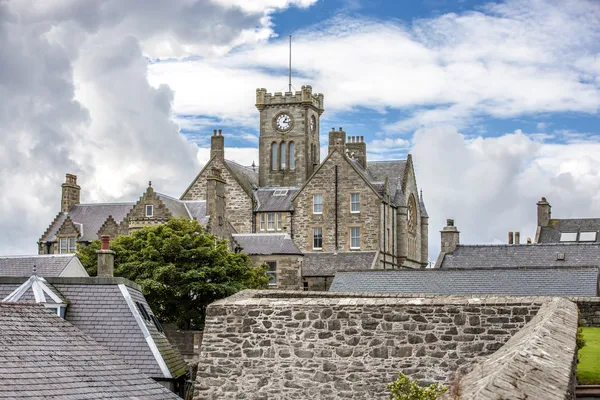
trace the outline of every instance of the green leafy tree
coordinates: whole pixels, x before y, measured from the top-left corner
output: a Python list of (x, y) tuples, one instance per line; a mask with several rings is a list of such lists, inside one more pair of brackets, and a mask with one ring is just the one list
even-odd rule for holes
[(437, 383), (424, 387), (418, 385), (418, 380), (413, 380), (399, 372), (397, 380), (389, 384), (388, 385), (388, 389), (391, 393), (390, 400), (436, 400), (449, 389), (445, 387), (441, 386)]
[[(246, 288), (262, 288), (266, 286), (269, 279), (266, 266), (253, 267), (248, 255), (230, 252), (226, 242), (218, 239), (213, 235), (204, 233), (203, 228), (198, 222), (180, 218), (169, 220), (166, 224), (140, 229), (129, 235), (120, 236), (111, 242), (111, 250), (115, 251), (115, 275), (129, 279), (141, 285), (147, 301), (160, 320), (167, 323), (176, 323), (182, 328), (188, 329), (202, 327), (206, 309), (211, 302), (226, 297)], [(84, 248), (79, 249), (78, 254), (88, 272), (96, 274), (96, 251), (100, 246), (97, 241)]]

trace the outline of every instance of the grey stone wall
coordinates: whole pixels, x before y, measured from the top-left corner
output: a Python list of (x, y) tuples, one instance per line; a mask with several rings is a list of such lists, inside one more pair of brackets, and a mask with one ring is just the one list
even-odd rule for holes
[(387, 399), (386, 384), (394, 380), (398, 371), (427, 382), (448, 382), (455, 371), (468, 372), (472, 365), (497, 350), (535, 315), (543, 300), (534, 298), (470, 297), (404, 297), (392, 295), (376, 295), (279, 291), (247, 291), (214, 303), (208, 309), (194, 399), (269, 399), (276, 398), (295, 399), (320, 398)]
[(252, 255), (250, 258), (254, 265), (260, 265), (268, 261), (275, 261), (277, 264), (277, 281), (270, 286), (278, 289), (297, 290), (301, 290), (302, 288), (301, 266), (303, 257), (296, 255)]
[(591, 297), (589, 298), (571, 298), (572, 301), (576, 302), (579, 310), (580, 324), (585, 327), (600, 327), (600, 297)]
[[(529, 399), (554, 400), (575, 399), (575, 373), (577, 352), (575, 339), (577, 328), (577, 308), (574, 303), (565, 299), (556, 298), (543, 304), (534, 318), (493, 355), (478, 365), (468, 374), (461, 378), (454, 392), (460, 394), (460, 399), (494, 400), (501, 399)], [(447, 394), (446, 399), (454, 399), (452, 391)]]
[(186, 362), (194, 362), (198, 360), (202, 338), (202, 331), (194, 330), (182, 330), (178, 328), (176, 324), (163, 324), (164, 331), (171, 345), (175, 346), (183, 356)]

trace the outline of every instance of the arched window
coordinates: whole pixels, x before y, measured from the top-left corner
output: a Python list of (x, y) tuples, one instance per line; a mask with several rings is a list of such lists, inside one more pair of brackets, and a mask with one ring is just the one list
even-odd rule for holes
[(281, 170), (285, 170), (286, 169), (287, 155), (287, 151), (286, 144), (285, 142), (281, 142), (280, 145), (280, 150)]
[(290, 142), (289, 145), (289, 169), (295, 169), (295, 146), (294, 142)]
[(271, 148), (271, 167), (273, 170), (277, 170), (278, 166), (278, 156), (277, 158), (278, 152), (278, 147), (276, 143), (272, 143)]

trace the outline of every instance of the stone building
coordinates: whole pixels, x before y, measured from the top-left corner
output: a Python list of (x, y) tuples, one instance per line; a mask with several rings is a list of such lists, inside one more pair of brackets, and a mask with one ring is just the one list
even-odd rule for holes
[[(256, 262), (269, 261), (279, 287), (309, 290), (324, 290), (328, 288), (336, 271), (358, 269), (397, 269), (402, 267), (419, 268), (428, 265), (428, 215), (418, 189), (411, 154), (405, 160), (367, 161), (367, 146), (363, 137), (346, 135), (342, 128), (330, 130), (328, 153), (322, 162), (320, 151), (320, 118), (324, 110), (324, 94), (314, 94), (311, 86), (305, 85), (300, 91), (270, 94), (264, 89), (256, 89), (256, 107), (260, 114), (259, 165), (250, 167), (225, 159), (225, 137), (221, 130), (215, 130), (211, 138), (210, 159), (178, 200), (155, 192), (150, 185), (136, 203), (80, 204), (80, 189), (75, 176), (69, 174), (64, 184), (60, 212), (39, 241), (39, 254), (74, 252), (76, 242), (89, 242), (104, 234), (114, 237), (145, 226), (162, 223), (172, 217), (194, 218), (206, 225), (209, 232), (230, 240), (232, 249), (260, 249), (259, 253), (251, 254)], [(292, 255), (297, 262), (291, 263), (291, 254), (265, 253), (275, 238), (281, 242), (285, 236), (298, 251)]]
[(535, 243), (596, 243), (600, 242), (600, 238), (598, 234), (600, 230), (600, 218), (584, 218), (562, 219), (555, 219), (551, 218), (551, 206), (544, 196), (537, 204), (537, 227), (535, 237)]

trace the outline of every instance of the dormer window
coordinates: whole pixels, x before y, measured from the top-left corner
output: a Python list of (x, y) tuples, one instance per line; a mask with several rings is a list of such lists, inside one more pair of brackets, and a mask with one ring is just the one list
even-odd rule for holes
[(77, 249), (76, 246), (76, 238), (74, 237), (61, 237), (63, 238), (59, 238), (59, 253), (62, 254), (75, 253)]
[(151, 205), (149, 204), (145, 206), (145, 216), (148, 217), (153, 217), (153, 205)]

